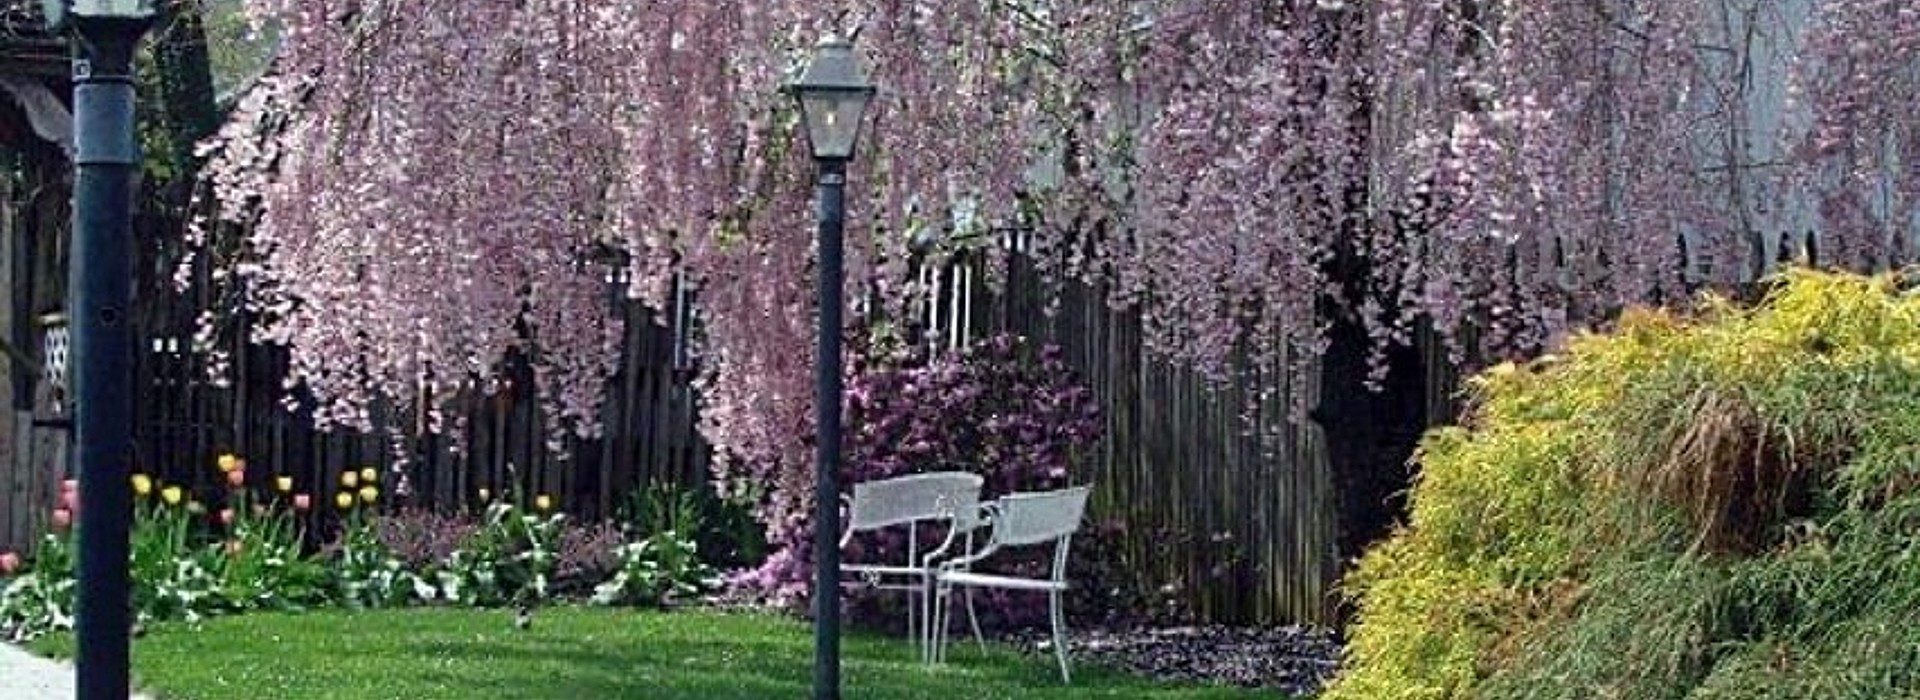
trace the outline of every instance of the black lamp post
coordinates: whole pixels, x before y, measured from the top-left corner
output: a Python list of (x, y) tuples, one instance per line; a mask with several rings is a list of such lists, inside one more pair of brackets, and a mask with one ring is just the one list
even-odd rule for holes
[(817, 577), (813, 591), (815, 638), (814, 699), (836, 700), (840, 697), (839, 660), (839, 491), (837, 482), (841, 461), (843, 262), (844, 192), (846, 164), (853, 157), (862, 119), (876, 89), (868, 82), (850, 43), (830, 36), (819, 43), (807, 68), (788, 89), (797, 101), (818, 171), (818, 257), (819, 333), (816, 363), (816, 501), (814, 557)]
[(43, 10), (51, 27), (72, 29), (78, 41), (73, 65), (75, 162), (72, 250), (69, 275), (74, 421), (74, 468), (78, 472), (80, 504), (77, 615), (77, 695), (80, 700), (124, 700), (129, 696), (131, 608), (128, 565), (132, 502), (131, 486), (133, 395), (131, 388), (135, 343), (130, 318), (134, 251), (131, 227), (135, 174), (141, 159), (135, 134), (135, 93), (132, 71), (133, 53), (156, 15), (155, 0), (43, 0)]

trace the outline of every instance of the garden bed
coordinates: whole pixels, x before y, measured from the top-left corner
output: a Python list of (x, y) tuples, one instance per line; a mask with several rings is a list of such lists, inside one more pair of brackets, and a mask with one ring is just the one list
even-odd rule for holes
[[(1155, 629), (1073, 631), (1070, 642), (1075, 660), (1124, 670), (1145, 678), (1172, 683), (1200, 683), (1277, 690), (1295, 696), (1312, 696), (1338, 672), (1340, 643), (1329, 633), (1296, 627), (1250, 628), (1202, 626)], [(1009, 642), (1036, 653), (1051, 653), (1052, 641), (1043, 629), (1010, 635)]]

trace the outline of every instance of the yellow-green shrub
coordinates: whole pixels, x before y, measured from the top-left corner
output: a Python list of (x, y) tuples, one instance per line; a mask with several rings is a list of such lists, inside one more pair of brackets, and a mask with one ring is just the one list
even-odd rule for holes
[(1495, 368), (1476, 379), (1466, 427), (1437, 430), (1422, 444), (1409, 524), (1365, 557), (1345, 584), (1360, 606), (1345, 673), (1327, 692), (1332, 700), (1458, 698), (1896, 697), (1920, 693), (1920, 633), (1901, 621), (1920, 605), (1920, 435), (1920, 303), (1901, 276), (1864, 277), (1798, 271), (1779, 278), (1764, 302), (1750, 308), (1707, 298), (1688, 317), (1660, 311), (1630, 311), (1609, 334), (1576, 337), (1560, 356)]

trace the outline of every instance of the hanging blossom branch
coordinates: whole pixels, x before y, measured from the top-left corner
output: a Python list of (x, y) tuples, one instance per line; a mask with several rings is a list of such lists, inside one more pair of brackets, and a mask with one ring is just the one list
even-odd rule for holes
[(1919, 256), (1914, 245), (1914, 226), (1920, 211), (1920, 125), (1913, 117), (1913, 106), (1920, 103), (1920, 66), (1913, 57), (1920, 54), (1920, 7), (1895, 0), (1868, 0), (1856, 2), (1831, 2), (1820, 5), (1794, 68), (1793, 101), (1811, 114), (1812, 128), (1788, 134), (1798, 165), (1780, 189), (1786, 211), (1811, 209), (1821, 234), (1821, 263), (1856, 269), (1885, 269), (1914, 263)]
[(1397, 289), (1395, 313), (1376, 322), (1376, 335), (1399, 339), (1416, 320), (1429, 319), (1461, 359), (1538, 351), (1571, 326), (1603, 320), (1625, 305), (1674, 301), (1688, 294), (1686, 273), (1698, 266), (1713, 284), (1738, 283), (1749, 251), (1725, 188), (1706, 174), (1713, 161), (1707, 153), (1732, 113), (1703, 103), (1716, 72), (1703, 68), (1698, 40), (1712, 1), (1458, 2), (1450, 0), (1387, 0), (1376, 19), (1380, 108), (1381, 139), (1376, 206), (1403, 215), (1402, 226), (1376, 228), (1370, 241), (1378, 297)]
[(1129, 249), (1111, 252), (1118, 301), (1142, 307), (1152, 349), (1224, 381), (1233, 370), (1233, 358), (1246, 353), (1259, 369), (1304, 368), (1324, 350), (1320, 303), (1330, 295), (1325, 273), (1338, 241), (1359, 227), (1352, 196), (1366, 175), (1363, 135), (1364, 94), (1360, 89), (1360, 26), (1348, 13), (1309, 3), (1195, 2), (1157, 10), (1151, 43), (1140, 58), (1142, 94), (1159, 105), (1139, 139)]
[[(576, 16), (532, 6), (365, 2), (361, 3), (292, 3), (271, 7), (289, 26), (278, 75), (265, 80), (224, 131), (209, 169), (222, 215), (232, 220), (253, 218), (243, 248), (251, 255), (233, 267), (257, 320), (253, 340), (292, 347), (292, 376), (319, 400), (314, 413), (322, 424), (370, 428), (368, 407), (376, 396), (418, 399), (423, 386), (491, 381), (509, 353), (525, 353), (542, 379), (553, 416), (591, 432), (599, 378), (610, 371), (621, 329), (604, 308), (603, 271), (582, 263), (587, 252), (604, 238), (606, 176), (616, 137), (600, 105), (569, 99), (591, 91), (567, 61), (594, 38)], [(262, 130), (262, 121), (287, 119), (284, 128)]]
[[(1263, 367), (1285, 358), (1296, 373), (1324, 348), (1324, 325), (1345, 314), (1357, 317), (1375, 337), (1377, 379), (1387, 346), (1410, 343), (1417, 324), (1431, 324), (1460, 363), (1539, 351), (1573, 328), (1604, 321), (1626, 305), (1679, 301), (1698, 286), (1739, 286), (1783, 253), (1767, 239), (1796, 228), (1821, 227), (1826, 263), (1881, 268), (1911, 259), (1916, 129), (1900, 117), (1912, 104), (1917, 78), (1909, 56), (1920, 11), (1896, 2), (1824, 3), (1808, 25), (1777, 7), (1733, 0), (1381, 0), (1377, 2), (1145, 0), (1102, 12), (1057, 10), (1054, 94), (1068, 132), (1064, 184), (1049, 193), (1045, 214), (1060, 225), (1040, 234), (1034, 249), (1051, 272), (1114, 283), (1115, 304), (1143, 309), (1154, 348), (1223, 379), (1242, 353)], [(1778, 149), (1752, 135), (1784, 110), (1775, 91), (1750, 89), (1790, 61), (1814, 128), (1788, 120), (1786, 168), (1764, 167)], [(1329, 261), (1350, 255), (1364, 263), (1366, 282), (1359, 291), (1328, 278)]]
[[(848, 295), (869, 301), (849, 332), (910, 309), (912, 243), (944, 230), (1033, 222), (1031, 254), (1049, 275), (1104, 284), (1114, 304), (1143, 312), (1151, 348), (1218, 378), (1310, 369), (1336, 319), (1362, 322), (1383, 350), (1430, 323), (1461, 360), (1534, 352), (1626, 305), (1675, 300), (1696, 284), (1735, 285), (1766, 251), (1751, 238), (1771, 225), (1747, 185), (1775, 194), (1774, 213), (1812, 209), (1839, 264), (1886, 265), (1910, 261), (1918, 128), (1902, 118), (1920, 93), (1909, 57), (1920, 41), (1920, 12), (1897, 0), (1825, 4), (1795, 58), (1796, 85), (1813, 127), (1784, 130), (1793, 148), (1777, 182), (1754, 176), (1746, 103), (1753, 44), (1706, 37), (1730, 26), (1724, 0), (1138, 0), (1121, 3), (1044, 0), (527, 0), (479, 5), (448, 0), (251, 0), (250, 11), (285, 28), (277, 70), (252, 90), (207, 153), (218, 216), (190, 234), (255, 321), (253, 341), (284, 345), (322, 423), (367, 429), (377, 401), (428, 413), (430, 431), (451, 427), (439, 412), (456, 395), (496, 388), (508, 357), (529, 359), (555, 431), (590, 435), (622, 330), (607, 308), (609, 260), (629, 265), (626, 294), (661, 309), (676, 278), (696, 288), (703, 320), (700, 420), (722, 484), (762, 492), (761, 519), (786, 532), (810, 509), (811, 373), (814, 324), (811, 170), (780, 86), (819, 34), (856, 28), (882, 90), (853, 176)], [(1359, 285), (1331, 271), (1357, 261)]]
[[(288, 345), (326, 420), (359, 425), (373, 396), (434, 403), (422, 385), (487, 387), (506, 356), (530, 356), (552, 412), (587, 433), (620, 330), (605, 312), (595, 251), (619, 249), (632, 261), (630, 294), (658, 306), (676, 275), (697, 286), (705, 316), (702, 428), (726, 457), (720, 473), (733, 481), (791, 477), (806, 465), (812, 321), (809, 171), (779, 86), (819, 33), (856, 26), (883, 90), (856, 175), (849, 290), (875, 315), (901, 314), (917, 292), (905, 277), (911, 242), (932, 230), (1038, 220), (1031, 251), (1050, 274), (1108, 284), (1115, 304), (1142, 309), (1154, 349), (1225, 380), (1245, 357), (1258, 369), (1305, 370), (1335, 318), (1358, 318), (1385, 349), (1430, 322), (1462, 360), (1538, 351), (1570, 328), (1603, 320), (1623, 305), (1676, 300), (1697, 284), (1738, 284), (1766, 251), (1752, 240), (1771, 225), (1747, 185), (1811, 201), (1839, 262), (1886, 265), (1904, 261), (1913, 196), (1914, 128), (1899, 118), (1917, 92), (1910, 60), (1918, 12), (1893, 0), (1823, 5), (1797, 54), (1796, 84), (1815, 125), (1786, 134), (1796, 147), (1781, 182), (1754, 181), (1748, 131), (1752, 42), (1721, 41), (1731, 0), (1136, 0), (1118, 5), (1047, 0), (971, 0), (934, 7), (902, 0), (530, 1), (478, 8), (445, 0), (254, 0), (254, 11), (287, 27), (278, 75), (262, 83), (218, 142), (210, 175), (227, 220), (257, 223), (223, 262), (261, 320), (255, 339)], [(1334, 260), (1363, 262), (1364, 285), (1329, 278)], [(1055, 165), (1037, 184), (1026, 179), (1034, 161)]]
[[(1720, 77), (1701, 65), (1697, 35), (1707, 1), (1547, 3), (1462, 0), (1300, 1), (1165, 0), (1130, 4), (1134, 13), (1069, 14), (1058, 29), (1070, 65), (1052, 86), (1070, 114), (1065, 183), (1048, 194), (1046, 214), (1065, 225), (1041, 232), (1034, 249), (1053, 272), (1112, 284), (1115, 305), (1143, 310), (1151, 347), (1223, 381), (1238, 367), (1305, 372), (1326, 348), (1325, 327), (1339, 316), (1357, 317), (1375, 336), (1377, 379), (1386, 347), (1410, 342), (1416, 323), (1429, 322), (1453, 350), (1455, 361), (1537, 351), (1572, 326), (1603, 319), (1624, 305), (1674, 300), (1687, 294), (1686, 270), (1699, 266), (1712, 282), (1735, 283), (1747, 254), (1721, 183), (1706, 174), (1703, 149), (1725, 118), (1702, 117), (1698, 88)], [(1357, 260), (1367, 279), (1356, 288), (1328, 277), (1335, 259)]]
[[(322, 424), (369, 428), (368, 406), (382, 398), (431, 412), (430, 430), (447, 428), (439, 410), (457, 393), (496, 388), (504, 359), (528, 357), (556, 429), (592, 436), (604, 378), (615, 366), (621, 329), (607, 311), (603, 253), (619, 250), (631, 266), (629, 294), (659, 309), (676, 276), (696, 286), (703, 309), (702, 428), (721, 453), (719, 476), (733, 482), (768, 481), (805, 465), (811, 427), (812, 245), (808, 162), (795, 139), (795, 117), (778, 90), (816, 36), (857, 23), (882, 93), (856, 175), (849, 257), (849, 289), (880, 294), (879, 314), (906, 308), (906, 243), (927, 227), (980, 226), (1009, 214), (1021, 176), (1005, 156), (1026, 151), (1030, 120), (1019, 90), (1026, 24), (1002, 2), (956, 3), (934, 13), (908, 2), (767, 2), (531, 0), (477, 9), (453, 2), (257, 0), (250, 11), (286, 27), (277, 72), (252, 91), (220, 137), (208, 145), (219, 217), (193, 233), (258, 320), (252, 339), (290, 348), (293, 382), (311, 392)], [(209, 232), (221, 222), (247, 230), (237, 246)]]

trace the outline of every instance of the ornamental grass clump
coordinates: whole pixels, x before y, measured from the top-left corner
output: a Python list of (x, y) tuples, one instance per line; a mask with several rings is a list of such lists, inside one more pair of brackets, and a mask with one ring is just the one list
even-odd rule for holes
[(1328, 691), (1328, 700), (1438, 698), (1692, 698), (1911, 697), (1920, 692), (1920, 628), (1909, 621), (1920, 605), (1920, 300), (1908, 276), (1864, 277), (1796, 271), (1776, 279), (1762, 302), (1749, 307), (1710, 297), (1689, 313), (1630, 311), (1610, 334), (1576, 337), (1561, 355), (1492, 369), (1473, 381), (1473, 409), (1462, 427), (1437, 430), (1423, 442), (1409, 523), (1365, 557), (1345, 585), (1359, 605), (1345, 675)]

